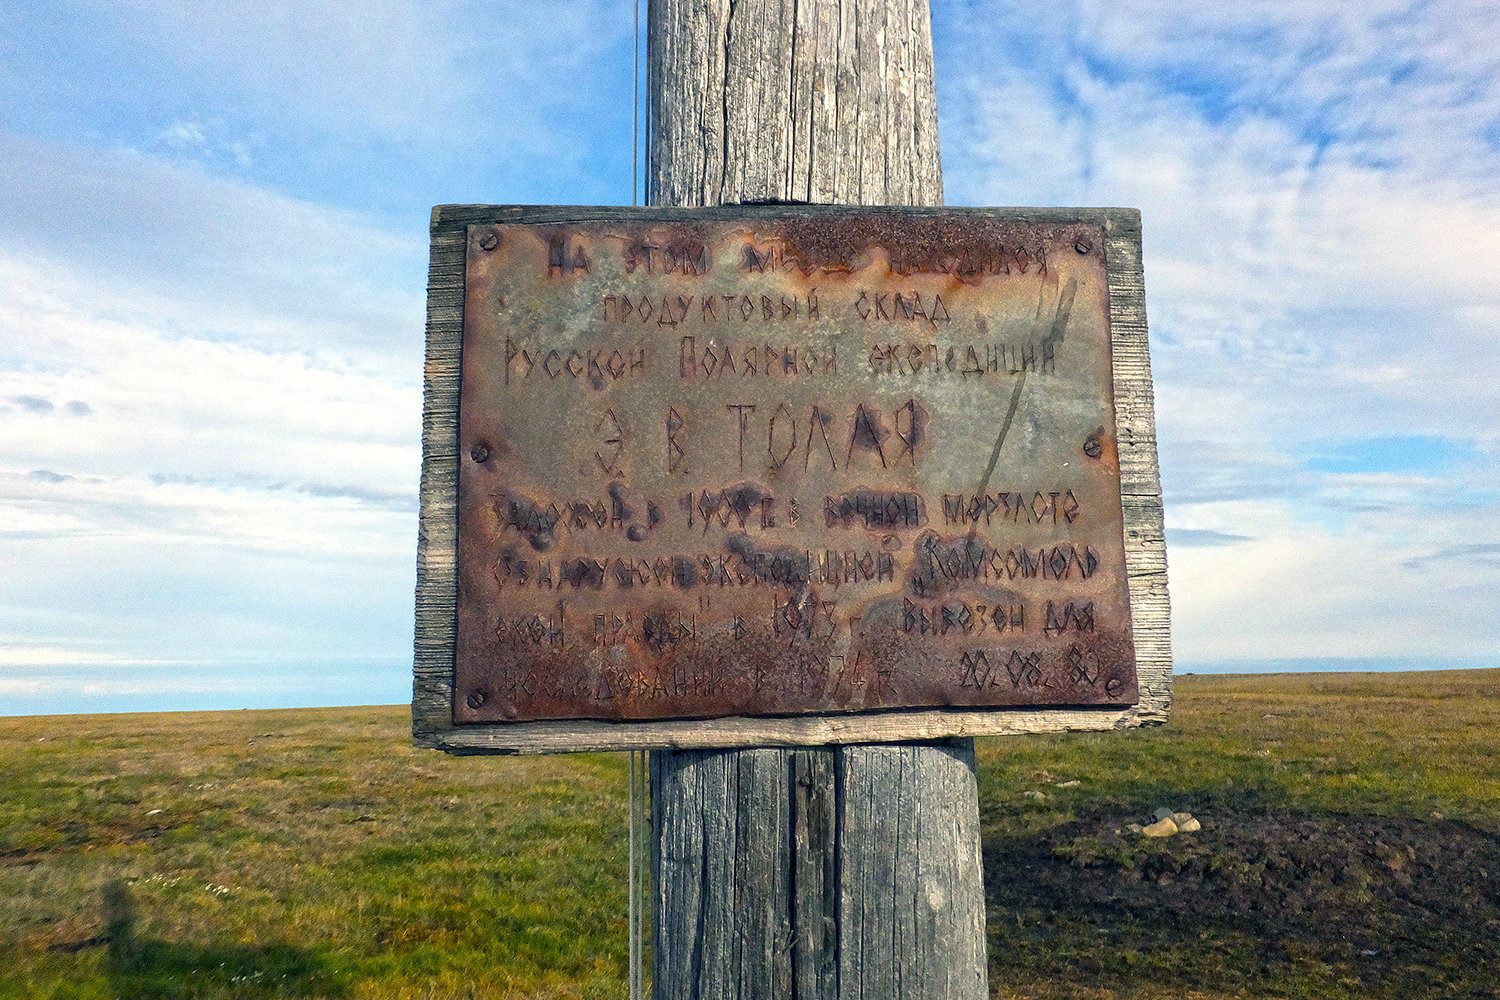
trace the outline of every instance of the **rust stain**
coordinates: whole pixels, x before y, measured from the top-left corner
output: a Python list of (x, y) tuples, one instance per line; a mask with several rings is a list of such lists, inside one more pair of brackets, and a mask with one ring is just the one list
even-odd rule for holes
[(891, 268), (897, 275), (946, 274), (967, 282), (985, 277), (1045, 271), (1049, 256), (1057, 247), (1083, 242), (1082, 227), (1040, 225), (1019, 220), (981, 219), (953, 215), (911, 216), (880, 213), (859, 216), (831, 226), (826, 218), (780, 219), (761, 231), (785, 248), (785, 253), (803, 273), (858, 270), (869, 263), (874, 247), (887, 254)]
[(481, 226), (469, 234), (460, 416), (458, 644), (453, 715), (459, 723), (569, 718), (648, 719), (859, 711), (924, 706), (1126, 705), (1137, 699), (1120, 507), (1102, 231), (1095, 225), (851, 210), (848, 214), (704, 221)]

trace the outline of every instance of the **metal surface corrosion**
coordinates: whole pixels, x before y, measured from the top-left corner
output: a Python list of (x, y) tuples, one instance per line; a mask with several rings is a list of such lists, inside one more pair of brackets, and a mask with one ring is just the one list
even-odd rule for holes
[(468, 235), (460, 399), (458, 613), (454, 716), (456, 723), (573, 719), (657, 719), (863, 711), (928, 706), (1127, 706), (1137, 700), (1116, 443), (1103, 230), (1096, 225), (857, 210), (804, 218), (471, 226)]

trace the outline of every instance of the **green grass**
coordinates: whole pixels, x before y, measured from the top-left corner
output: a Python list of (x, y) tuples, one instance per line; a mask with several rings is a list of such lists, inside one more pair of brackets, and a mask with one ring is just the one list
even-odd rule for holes
[[(621, 997), (625, 991), (625, 762), (623, 757), (454, 758), (410, 748), (406, 710), (385, 708), (0, 719), (0, 998), (231, 997)], [(1500, 870), (1482, 869), (1500, 845), (1500, 670), (1403, 675), (1179, 678), (1172, 725), (1148, 732), (980, 741), (980, 783), (987, 863), (992, 988), (998, 997), (1249, 997), (1482, 996), (1500, 956)], [(1194, 810), (1204, 831), (1156, 843), (1115, 831), (1161, 804)], [(1427, 890), (1451, 882), (1452, 908)]]

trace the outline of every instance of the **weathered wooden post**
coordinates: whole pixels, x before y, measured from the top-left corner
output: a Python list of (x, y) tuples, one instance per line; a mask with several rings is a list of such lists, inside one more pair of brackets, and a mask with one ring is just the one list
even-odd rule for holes
[(432, 213), (413, 707), (417, 743), (461, 754), (651, 749), (656, 878), (654, 990), (658, 999), (982, 997), (986, 993), (985, 935), (973, 735), (1120, 729), (1164, 721), (1170, 699), (1167, 591), (1137, 211), (1111, 208), (941, 209), (928, 7), (916, 0), (733, 4), (725, 0), (655, 0), (649, 14), (649, 208), (441, 205)]
[[(892, 1000), (909, 997), (980, 998), (987, 994), (985, 918), (973, 739), (790, 749), (653, 751), (651, 774), (657, 902), (653, 956), (654, 996), (660, 1000), (774, 997)], [(752, 202), (797, 202), (857, 205), (941, 205), (943, 200), (929, 7), (925, 0), (741, 3), (724, 0), (652, 0), (648, 22), (649, 137), (648, 200), (653, 205), (690, 207)]]

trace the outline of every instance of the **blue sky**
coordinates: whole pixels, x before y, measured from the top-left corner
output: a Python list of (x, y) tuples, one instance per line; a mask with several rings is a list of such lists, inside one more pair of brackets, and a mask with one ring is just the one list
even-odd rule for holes
[[(405, 700), (413, 576), (426, 223), (431, 205), (445, 202), (630, 203), (630, 6), (620, 3), (188, 4), (126, 0), (37, 4), (0, 0), (0, 627), (0, 712)], [(1142, 209), (1178, 658), (1186, 669), (1253, 663), (1500, 663), (1500, 637), (1486, 614), (1500, 599), (1500, 95), (1500, 16), (1493, 4), (1064, 3), (1016, 12), (1004, 4), (938, 2), (934, 10), (943, 161), (950, 204), (1123, 205)]]

